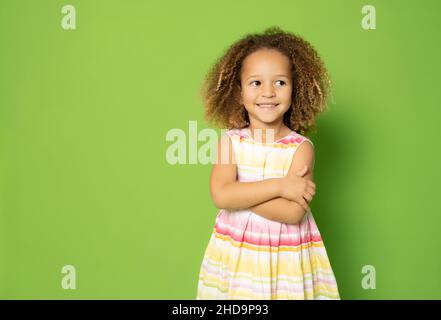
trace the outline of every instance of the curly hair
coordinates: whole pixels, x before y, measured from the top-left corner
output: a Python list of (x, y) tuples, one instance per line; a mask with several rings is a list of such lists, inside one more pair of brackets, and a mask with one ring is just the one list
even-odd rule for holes
[(312, 45), (297, 35), (283, 31), (278, 27), (274, 26), (265, 30), (263, 34), (248, 34), (244, 37), (230, 46), (224, 55), (218, 59), (205, 77), (200, 91), (205, 107), (205, 120), (221, 127), (234, 128), (242, 128), (249, 125), (249, 118), (245, 107), (239, 103), (241, 83), (240, 78), (243, 60), (250, 54), (260, 49), (275, 49), (287, 56), (291, 63), (293, 85), (291, 106), (283, 117), (284, 124), (291, 129), (303, 135), (310, 130), (316, 130), (315, 119), (317, 114), (326, 110), (331, 81), (323, 62)]

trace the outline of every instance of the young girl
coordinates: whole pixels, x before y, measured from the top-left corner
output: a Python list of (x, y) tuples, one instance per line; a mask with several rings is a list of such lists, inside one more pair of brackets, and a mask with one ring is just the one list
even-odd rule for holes
[(309, 207), (310, 202), (315, 194), (315, 185), (313, 181), (314, 153), (312, 142), (303, 135), (309, 129), (315, 129), (315, 116), (324, 110), (327, 102), (330, 81), (323, 63), (314, 48), (300, 37), (284, 31), (276, 27), (271, 27), (262, 34), (251, 34), (232, 45), (213, 67), (206, 77), (202, 91), (206, 108), (206, 119), (229, 129), (219, 142), (217, 160), (212, 169), (210, 189), (213, 202), (220, 210), (201, 265), (196, 299), (340, 299), (337, 284), (323, 242)]

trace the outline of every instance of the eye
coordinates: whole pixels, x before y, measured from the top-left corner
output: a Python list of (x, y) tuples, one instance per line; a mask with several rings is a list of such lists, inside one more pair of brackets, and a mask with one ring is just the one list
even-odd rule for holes
[(284, 85), (286, 84), (286, 82), (282, 80), (278, 80), (275, 82), (281, 82), (283, 86)]
[(260, 84), (260, 81), (256, 80), (254, 81), (253, 81), (249, 84), (254, 85), (252, 84), (256, 83)]

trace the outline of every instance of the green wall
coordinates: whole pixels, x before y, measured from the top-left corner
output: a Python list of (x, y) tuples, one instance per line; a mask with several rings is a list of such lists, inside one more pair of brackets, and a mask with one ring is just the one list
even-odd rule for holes
[[(164, 156), (170, 144), (165, 137), (170, 129), (179, 128), (188, 133), (189, 120), (197, 121), (199, 131), (210, 126), (203, 119), (203, 108), (197, 92), (203, 77), (211, 65), (231, 43), (247, 33), (260, 32), (273, 24), (299, 34), (313, 44), (324, 59), (333, 80), (333, 98), (328, 111), (318, 118), (317, 133), (311, 136), (316, 148), (315, 178), (317, 193), (311, 207), (326, 246), (339, 286), (342, 299), (441, 299), (440, 215), (439, 188), (441, 155), (438, 130), (441, 113), (438, 100), (441, 70), (439, 36), (441, 3), (437, 1), (339, 1), (335, 0), (295, 1), (232, 1), (23, 1), (1, 0), (0, 9), (0, 299), (195, 299), (199, 269), (217, 212), (209, 196), (210, 164), (169, 165)], [(376, 6), (376, 30), (361, 29), (362, 7), (367, 4)], [(76, 30), (63, 30), (61, 8), (68, 3), (76, 8)], [(63, 289), (61, 268), (72, 264), (76, 270), (76, 290)], [(375, 266), (377, 288), (368, 290), (361, 288), (364, 265)]]

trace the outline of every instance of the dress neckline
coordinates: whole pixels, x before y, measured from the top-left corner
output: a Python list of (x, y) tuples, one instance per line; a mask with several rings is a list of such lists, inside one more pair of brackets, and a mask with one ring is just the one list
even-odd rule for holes
[[(295, 131), (291, 130), (288, 134), (281, 138), (274, 141), (273, 143), (279, 142), (287, 138), (292, 135)], [(244, 129), (247, 135), (252, 141), (256, 141), (251, 134), (251, 129), (250, 131), (249, 127), (244, 128)], [(260, 142), (260, 143), (264, 143), (264, 142)], [(265, 143), (269, 143), (267, 142), (265, 142)]]

